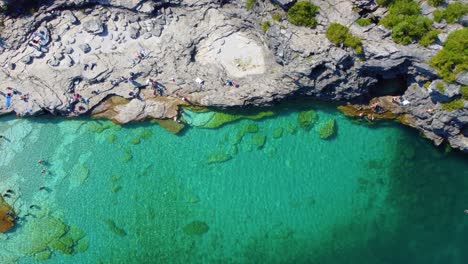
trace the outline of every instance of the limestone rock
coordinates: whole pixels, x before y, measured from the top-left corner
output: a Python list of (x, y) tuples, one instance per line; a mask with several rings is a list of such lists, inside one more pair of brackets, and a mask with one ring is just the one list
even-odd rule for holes
[(10, 205), (6, 203), (6, 202), (1, 195), (0, 198), (0, 233), (3, 233), (11, 229), (14, 225), (14, 224), (15, 218), (14, 220), (15, 213), (11, 206)]
[(104, 32), (104, 25), (102, 21), (98, 18), (93, 18), (83, 23), (83, 29), (86, 31), (91, 34), (98, 35)]
[(62, 12), (63, 17), (65, 18), (68, 23), (72, 24), (76, 24), (78, 23), (78, 19), (76, 17), (73, 13), (73, 12), (69, 10), (66, 10)]

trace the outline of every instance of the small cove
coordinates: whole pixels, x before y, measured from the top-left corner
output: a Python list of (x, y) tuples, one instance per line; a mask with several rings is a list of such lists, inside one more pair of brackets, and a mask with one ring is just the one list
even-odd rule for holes
[[(40, 219), (54, 217), (70, 227), (80, 227), (88, 246), (78, 253), (78, 242), (72, 246), (74, 254), (70, 255), (50, 246), (46, 250), (52, 254), (42, 263), (347, 263), (465, 263), (468, 259), (468, 216), (463, 211), (468, 208), (468, 164), (466, 154), (439, 149), (410, 129), (391, 123), (367, 126), (345, 117), (331, 107), (302, 102), (275, 109), (276, 115), (258, 120), (238, 120), (215, 129), (189, 128), (179, 136), (171, 134), (159, 126), (146, 122), (121, 127), (104, 120), (63, 120), (46, 118), (18, 119), (3, 117), (0, 124), (0, 133), (11, 141), (0, 144), (0, 190), (15, 187), (21, 190), (18, 205), (26, 210), (33, 202), (41, 208), (31, 212), (37, 218), (27, 217), (1, 243), (0, 262), (37, 263), (38, 253), (19, 246), (29, 242), (28, 226)], [(335, 119), (337, 127), (336, 136), (325, 141), (318, 136), (319, 128), (329, 119)], [(299, 111), (314, 110), (317, 117), (310, 129), (303, 129), (298, 122)], [(36, 164), (40, 158), (48, 162), (43, 165)], [(37, 189), (43, 186), (51, 189), (45, 192)], [(39, 173), (43, 167), (48, 171), (45, 175)]]

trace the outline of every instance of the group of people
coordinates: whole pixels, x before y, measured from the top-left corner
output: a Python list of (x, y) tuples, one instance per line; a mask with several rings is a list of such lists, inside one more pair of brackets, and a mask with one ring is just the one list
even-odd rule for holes
[[(86, 111), (87, 108), (83, 105), (87, 105), (90, 103), (90, 99), (85, 97), (83, 97), (78, 93), (74, 93), (72, 98), (69, 99), (67, 107), (67, 112), (70, 113), (75, 113), (82, 112)], [(78, 111), (79, 112), (76, 112), (75, 107)], [(83, 103), (79, 105), (78, 106), (79, 103)]]

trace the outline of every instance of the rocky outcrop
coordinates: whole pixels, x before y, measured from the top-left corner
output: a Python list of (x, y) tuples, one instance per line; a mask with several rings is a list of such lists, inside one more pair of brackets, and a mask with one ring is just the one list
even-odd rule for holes
[(15, 213), (10, 205), (7, 204), (4, 200), (2, 196), (0, 196), (0, 233), (3, 233), (9, 230), (14, 226), (15, 218)]
[[(441, 109), (439, 97), (431, 91), (438, 79), (436, 72), (425, 63), (441, 48), (441, 41), (427, 48), (414, 44), (406, 46), (395, 44), (389, 36), (392, 31), (374, 24), (364, 27), (354, 23), (362, 14), (375, 20), (385, 15), (386, 9), (378, 6), (371, 0), (326, 1), (312, 0), (320, 9), (317, 16), (318, 26), (314, 29), (294, 26), (284, 19), (277, 21), (271, 20), (271, 14), (284, 12), (273, 4), (286, 8), (295, 1), (258, 1), (252, 11), (246, 11), (244, 0), (222, 1), (217, 0), (113, 1), (91, 0), (55, 0), (51, 5), (43, 6), (32, 17), (5, 18), (0, 59), (3, 67), (0, 72), (0, 87), (5, 94), (16, 91), (11, 98), (11, 105), (6, 107), (6, 97), (0, 96), (0, 113), (15, 113), (19, 115), (32, 115), (46, 112), (59, 115), (101, 114), (122, 123), (149, 118), (172, 118), (177, 116), (177, 105), (188, 102), (201, 106), (228, 107), (272, 104), (283, 99), (298, 96), (309, 96), (325, 100), (357, 102), (374, 97), (373, 91), (386, 79), (400, 78), (405, 80), (408, 89), (399, 93), (411, 103), (404, 110), (414, 119), (413, 125), (437, 143), (447, 139), (454, 147), (466, 150), (467, 117), (466, 108), (451, 112)], [(325, 30), (332, 21), (349, 26), (351, 33), (362, 38), (364, 53), (359, 55), (349, 48), (335, 46), (325, 38)], [(462, 26), (441, 24), (441, 40), (452, 31)], [(466, 74), (462, 72), (452, 90), (459, 89), (459, 84), (465, 84)], [(125, 98), (125, 104), (104, 103), (110, 98)], [(268, 19), (271, 25), (264, 33), (259, 25)], [(35, 38), (42, 41), (42, 36), (49, 40), (39, 45), (30, 42)], [(451, 93), (449, 98), (460, 98), (459, 94)], [(433, 83), (429, 90), (423, 86), (427, 83)], [(430, 14), (434, 9), (426, 8), (424, 12)], [(427, 113), (423, 108), (435, 109)]]

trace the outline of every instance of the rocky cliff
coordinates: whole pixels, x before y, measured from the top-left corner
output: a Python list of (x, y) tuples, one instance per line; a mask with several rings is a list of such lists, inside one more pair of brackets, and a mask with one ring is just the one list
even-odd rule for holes
[[(136, 0), (56, 0), (46, 2), (28, 14), (21, 12), (3, 16), (0, 62), (2, 66), (0, 73), (0, 114), (15, 113), (21, 116), (48, 113), (71, 116), (86, 114), (100, 114), (121, 123), (148, 118), (173, 118), (178, 115), (178, 105), (187, 104), (218, 107), (225, 107), (269, 105), (288, 98), (300, 96), (364, 105), (372, 98), (393, 95), (408, 103), (396, 109), (379, 105), (380, 111), (397, 111), (393, 114), (404, 116), (404, 123), (416, 128), (437, 144), (447, 141), (455, 148), (468, 152), (468, 105), (454, 111), (443, 110), (440, 102), (460, 95), (460, 86), (468, 84), (467, 72), (463, 73), (443, 93), (434, 88), (440, 77), (426, 62), (441, 49), (444, 40), (450, 32), (464, 27), (460, 24), (436, 23), (439, 30), (438, 41), (426, 48), (417, 44), (399, 45), (390, 38), (390, 29), (374, 24), (359, 26), (355, 21), (364, 15), (377, 22), (388, 11), (371, 0), (311, 0), (319, 9), (316, 28), (297, 27), (283, 18), (272, 19), (272, 14), (283, 14), (296, 0), (253, 1), (253, 8), (247, 8), (245, 0), (156, 0), (152, 1)], [(334, 21), (349, 27), (350, 32), (362, 39), (363, 53), (359, 55), (352, 49), (332, 44), (325, 36), (325, 30)], [(422, 14), (430, 16), (435, 9), (422, 1)], [(397, 84), (387, 92), (379, 88), (389, 83)]]

